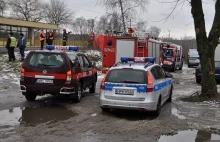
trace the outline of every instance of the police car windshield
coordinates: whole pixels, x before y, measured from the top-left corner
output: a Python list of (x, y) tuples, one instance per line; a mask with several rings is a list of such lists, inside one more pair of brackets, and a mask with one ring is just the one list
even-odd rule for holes
[(123, 83), (133, 83), (140, 84), (144, 84), (148, 83), (146, 81), (146, 76), (144, 75), (146, 75), (145, 71), (140, 70), (136, 70), (132, 69), (133, 70), (127, 69), (113, 69), (115, 70), (110, 70), (106, 78), (106, 82)]
[(51, 68), (58, 68), (64, 65), (65, 61), (65, 57), (64, 59), (63, 55), (59, 54), (49, 53), (36, 53), (32, 54), (29, 61), (29, 65), (33, 67), (46, 68), (44, 67)]

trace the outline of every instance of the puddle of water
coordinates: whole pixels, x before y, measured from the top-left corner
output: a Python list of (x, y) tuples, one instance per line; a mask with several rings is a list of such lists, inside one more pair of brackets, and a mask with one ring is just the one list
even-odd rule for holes
[(69, 110), (68, 110), (64, 107), (59, 106), (55, 105), (51, 105), (53, 106), (42, 106), (34, 108), (26, 107), (28, 108), (13, 108), (8, 110), (4, 110), (0, 111), (0, 126), (14, 126), (18, 125), (31, 126), (36, 126), (37, 124), (41, 124), (47, 122), (49, 122), (54, 123), (54, 122), (66, 120), (76, 115), (77, 114), (73, 112)]
[(220, 135), (209, 133), (211, 132), (207, 132), (198, 130), (188, 130), (186, 131), (181, 131), (176, 134), (177, 135), (169, 136), (162, 136), (160, 137), (158, 142), (215, 142), (213, 141), (217, 142), (220, 142)]

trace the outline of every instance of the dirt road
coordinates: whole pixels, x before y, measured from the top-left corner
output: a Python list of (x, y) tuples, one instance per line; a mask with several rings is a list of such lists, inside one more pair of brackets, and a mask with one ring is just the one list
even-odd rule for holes
[[(185, 68), (181, 71), (177, 71), (174, 75), (174, 93), (172, 103), (166, 103), (163, 107), (160, 116), (156, 118), (152, 117), (151, 113), (123, 110), (114, 110), (109, 113), (103, 113), (99, 107), (99, 89), (101, 76), (97, 84), (97, 90), (95, 94), (84, 93), (85, 96), (80, 103), (76, 104), (70, 103), (66, 97), (50, 97), (52, 96), (39, 97), (36, 102), (27, 102), (18, 90), (18, 76), (16, 73), (10, 76), (11, 72), (6, 72), (0, 75), (0, 82), (1, 89), (0, 94), (0, 141), (44, 142), (55, 141), (75, 141), (91, 142), (116, 141), (131, 141), (164, 142), (178, 141), (179, 142), (203, 141), (220, 140), (220, 113), (219, 104), (214, 102), (192, 103), (181, 102), (179, 98), (184, 95), (188, 95), (200, 89), (200, 86), (195, 83), (194, 74), (193, 75), (194, 69)], [(3, 82), (2, 78), (9, 75)], [(3, 87), (9, 85), (9, 88)]]

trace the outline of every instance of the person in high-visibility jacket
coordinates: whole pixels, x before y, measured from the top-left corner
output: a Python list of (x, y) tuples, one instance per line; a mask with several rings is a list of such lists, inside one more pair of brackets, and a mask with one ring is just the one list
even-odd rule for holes
[(14, 52), (14, 48), (15, 50), (17, 40), (16, 39), (13, 35), (12, 31), (11, 33), (8, 34), (8, 38), (7, 42), (6, 47), (8, 51), (9, 61), (10, 63), (13, 59), (14, 62), (16, 60)]
[(17, 47), (19, 48), (21, 57), (21, 61), (23, 61), (25, 56), (25, 53), (24, 52), (26, 47), (27, 41), (23, 34), (21, 32), (19, 39), (18, 40)]
[(44, 46), (45, 39), (45, 35), (43, 31), (44, 30), (41, 30), (40, 37), (41, 46), (41, 50), (43, 50)]
[(52, 31), (50, 31), (49, 36), (48, 45), (52, 45), (53, 44), (54, 36)]

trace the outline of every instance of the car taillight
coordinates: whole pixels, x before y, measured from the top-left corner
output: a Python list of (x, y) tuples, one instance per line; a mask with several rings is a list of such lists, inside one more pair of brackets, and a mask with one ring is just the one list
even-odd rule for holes
[(67, 73), (66, 82), (69, 83), (71, 82), (72, 72), (70, 69)]
[(24, 79), (24, 77), (25, 69), (23, 68), (21, 68), (20, 72), (21, 70), (21, 77), (20, 78), (22, 82)]
[(146, 92), (153, 92), (154, 90), (153, 81), (149, 71), (147, 71), (147, 88)]
[(101, 88), (101, 90), (105, 90), (105, 85), (106, 75), (101, 82), (100, 90)]

